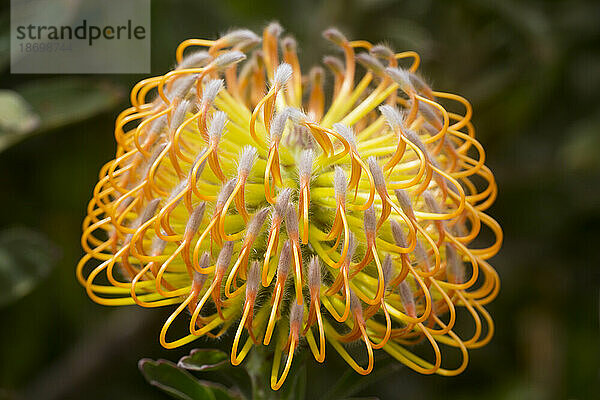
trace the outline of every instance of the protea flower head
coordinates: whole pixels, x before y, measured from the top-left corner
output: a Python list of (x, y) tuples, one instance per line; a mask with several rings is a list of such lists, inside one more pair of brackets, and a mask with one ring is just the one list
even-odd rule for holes
[[(248, 30), (235, 30), (215, 40), (188, 39), (177, 48), (177, 66), (167, 74), (142, 80), (131, 90), (131, 105), (116, 120), (115, 136), (118, 144), (115, 158), (103, 167), (85, 218), (82, 242), (85, 252), (76, 274), (92, 299), (103, 305), (177, 306), (160, 331), (160, 343), (168, 349), (184, 345), (204, 336), (217, 337), (232, 332), (231, 363), (239, 365), (254, 346), (269, 346), (275, 351), (270, 385), (277, 390), (285, 380), (297, 349), (307, 346), (319, 363), (324, 361), (328, 342), (359, 374), (370, 374), (374, 365), (374, 350), (381, 349), (415, 371), (425, 374), (457, 375), (467, 367), (468, 349), (484, 346), (493, 335), (493, 321), (484, 307), (499, 292), (499, 277), (487, 260), (499, 251), (502, 235), (501, 227), (484, 212), (496, 198), (497, 188), (491, 171), (484, 165), (484, 150), (475, 138), (470, 104), (461, 96), (433, 90), (417, 72), (420, 56), (411, 51), (397, 53), (386, 46), (349, 40), (335, 28), (322, 35), (343, 53), (343, 60), (328, 55), (323, 61), (332, 78), (319, 66), (302, 76), (294, 38), (280, 38), (283, 29), (274, 22), (266, 27), (261, 38)], [(176, 338), (169, 329), (176, 322), (190, 327), (188, 335)], [(482, 230), (494, 240), (490, 247), (472, 246)], [(461, 318), (461, 331), (454, 330)], [(455, 352), (449, 361), (443, 356)]]

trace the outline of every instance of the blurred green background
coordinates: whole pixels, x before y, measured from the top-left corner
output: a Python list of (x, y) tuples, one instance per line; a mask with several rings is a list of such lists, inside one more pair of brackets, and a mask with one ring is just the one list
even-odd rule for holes
[[(502, 251), (491, 261), (502, 278), (501, 296), (489, 307), (497, 326), (496, 336), (486, 348), (472, 351), (469, 369), (457, 378), (418, 375), (408, 368), (387, 366), (380, 370), (379, 380), (350, 379), (360, 387), (357, 397), (421, 399), (591, 399), (600, 396), (599, 286), (600, 192), (600, 2), (592, 0), (507, 1), (487, 0), (431, 1), (358, 0), (348, 1), (214, 1), (152, 0), (152, 74), (163, 73), (173, 66), (176, 44), (189, 37), (214, 38), (231, 27), (247, 27), (259, 32), (268, 21), (277, 20), (299, 41), (303, 66), (307, 67), (334, 50), (319, 36), (321, 31), (334, 24), (350, 38), (389, 43), (395, 50), (416, 50), (423, 56), (422, 71), (436, 89), (462, 94), (472, 102), (477, 135), (487, 152), (486, 163), (496, 175), (500, 195), (489, 213), (500, 222), (506, 235)], [(177, 359), (194, 347), (168, 352), (158, 345), (159, 326), (170, 310), (108, 309), (91, 302), (75, 279), (74, 268), (82, 252), (79, 242), (81, 221), (100, 167), (114, 155), (113, 127), (117, 113), (127, 106), (127, 91), (144, 76), (129, 75), (57, 76), (11, 75), (9, 69), (9, 2), (0, 5), (0, 108), (11, 117), (0, 122), (0, 399), (143, 399), (167, 397), (146, 383), (136, 366), (141, 357)], [(324, 367), (309, 360), (307, 399), (318, 398), (348, 370), (332, 350)], [(17, 98), (30, 104), (34, 113), (17, 114), (20, 109)], [(226, 346), (199, 339), (197, 347)]]

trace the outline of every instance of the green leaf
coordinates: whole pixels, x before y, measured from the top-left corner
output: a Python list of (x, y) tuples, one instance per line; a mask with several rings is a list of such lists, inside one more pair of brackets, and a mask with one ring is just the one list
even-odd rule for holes
[(191, 351), (190, 355), (182, 357), (179, 361), (177, 365), (181, 368), (194, 371), (209, 371), (216, 370), (228, 365), (228, 355), (220, 350), (208, 349), (195, 349)]
[(138, 363), (139, 368), (147, 381), (152, 385), (157, 387), (173, 397), (182, 400), (212, 400), (227, 399), (221, 396), (217, 397), (211, 388), (203, 384), (186, 371), (177, 367), (174, 363), (166, 360), (160, 360), (156, 361), (149, 359), (143, 359)]
[(214, 371), (206, 371), (202, 372), (211, 375), (211, 380), (221, 383), (232, 388), (233, 391), (240, 392), (246, 399), (252, 399), (253, 387), (253, 382), (248, 373), (245, 366), (239, 366), (233, 367), (228, 361), (221, 369)]
[(239, 394), (235, 393), (228, 389), (224, 386), (218, 383), (201, 380), (198, 381), (204, 386), (210, 388), (214, 395), (216, 400), (240, 400), (243, 398)]
[[(203, 373), (203, 377), (208, 377), (211, 381), (219, 383), (218, 387), (229, 387), (233, 389), (227, 389), (230, 397), (240, 398), (243, 396), (231, 394), (235, 391), (248, 398), (252, 398), (252, 383), (244, 367), (234, 367), (229, 363), (229, 354), (217, 349), (193, 349), (189, 355), (181, 358), (178, 363), (178, 367), (193, 371), (199, 371)], [(215, 391), (215, 395), (219, 394)]]
[(112, 85), (92, 79), (74, 78), (54, 78), (50, 79), (30, 81), (16, 90), (28, 101), (37, 112), (41, 119), (40, 130), (47, 130), (84, 120), (116, 106), (122, 97), (122, 92)]
[(0, 152), (33, 131), (40, 124), (40, 117), (33, 111), (31, 107), (23, 97), (16, 92), (9, 90), (0, 90)]
[(15, 228), (0, 231), (0, 286), (2, 290), (0, 294), (0, 306), (20, 298), (29, 293), (41, 279), (47, 276), (59, 258), (59, 249), (44, 236), (37, 232), (23, 228)]

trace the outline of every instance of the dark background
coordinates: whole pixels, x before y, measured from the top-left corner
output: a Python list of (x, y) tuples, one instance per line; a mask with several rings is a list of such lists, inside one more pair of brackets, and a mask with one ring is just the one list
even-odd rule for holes
[[(496, 323), (497, 335), (486, 348), (472, 351), (469, 369), (457, 378), (418, 375), (408, 368), (392, 368), (384, 378), (363, 388), (359, 396), (422, 399), (598, 399), (600, 346), (599, 341), (600, 143), (600, 3), (591, 0), (531, 1), (462, 0), (453, 2), (428, 0), (412, 1), (375, 0), (333, 1), (181, 1), (152, 0), (152, 74), (164, 73), (173, 66), (175, 48), (180, 41), (191, 37), (214, 38), (231, 27), (247, 27), (259, 32), (268, 21), (277, 20), (299, 40), (301, 63), (306, 68), (334, 50), (319, 36), (322, 30), (332, 25), (340, 28), (349, 38), (388, 42), (395, 50), (418, 50), (423, 60), (421, 69), (436, 89), (462, 94), (475, 106), (473, 120), (499, 186), (499, 197), (489, 213), (500, 222), (506, 235), (502, 251), (491, 261), (501, 276), (502, 291), (489, 308)], [(193, 347), (172, 351), (161, 350), (158, 339), (159, 326), (170, 310), (143, 310), (136, 307), (109, 309), (92, 303), (75, 279), (74, 268), (81, 254), (80, 227), (100, 166), (114, 156), (114, 119), (127, 104), (126, 93), (142, 75), (43, 76), (11, 75), (8, 66), (9, 8), (5, 1), (0, 9), (0, 88), (18, 91), (42, 118), (39, 129), (0, 153), (0, 232), (0, 322), (0, 398), (71, 399), (144, 399), (165, 397), (146, 383), (135, 365), (141, 357), (177, 359)], [(321, 394), (347, 369), (332, 350), (324, 367), (308, 361), (308, 399)], [(215, 346), (200, 339), (196, 346)]]

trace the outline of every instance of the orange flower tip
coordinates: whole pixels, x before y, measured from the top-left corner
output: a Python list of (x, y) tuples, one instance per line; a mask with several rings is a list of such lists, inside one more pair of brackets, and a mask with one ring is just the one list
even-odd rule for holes
[[(436, 171), (432, 172), (438, 179), (440, 183), (443, 182), (448, 188), (452, 190), (456, 193), (458, 193), (458, 191), (454, 183), (446, 177), (441, 175)], [(429, 160), (431, 165), (440, 170), (444, 170), (443, 169), (440, 163), (434, 158), (429, 157), (431, 158)]]
[[(198, 291), (202, 288), (208, 276), (208, 274), (201, 273), (197, 271), (194, 271), (193, 275), (192, 288)], [(210, 263), (210, 255), (206, 252), (200, 257), (199, 265), (203, 268), (207, 268)]]
[(343, 74), (344, 70), (344, 65), (342, 61), (338, 57), (330, 56), (325, 56), (323, 59), (323, 63), (332, 71), (334, 75), (339, 75)]
[(387, 46), (383, 44), (376, 44), (378, 45), (371, 46), (373, 47), (369, 50), (372, 55), (378, 58), (383, 59), (389, 59), (393, 57), (394, 57), (394, 52)]
[(193, 209), (189, 216), (185, 229), (184, 234), (184, 239), (190, 240), (196, 233), (202, 221), (205, 212), (206, 204), (204, 201), (197, 206)]
[(335, 123), (332, 127), (334, 131), (342, 136), (350, 145), (351, 149), (356, 149), (357, 145), (354, 130), (350, 127), (341, 123)]
[(375, 209), (373, 204), (364, 212), (363, 219), (364, 227), (367, 237), (372, 236), (374, 237), (376, 229), (377, 221)]
[(440, 214), (442, 213), (439, 203), (436, 200), (431, 192), (432, 191), (427, 190), (423, 192), (423, 197), (426, 205), (430, 212)]
[(186, 114), (194, 107), (194, 100), (187, 99), (180, 102), (175, 109), (170, 122), (170, 130), (173, 132), (184, 122)]
[(300, 125), (304, 124), (304, 123), (308, 122), (308, 116), (302, 111), (296, 108), (292, 107), (288, 107), (287, 110), (289, 119), (295, 124)]
[(155, 145), (150, 157), (147, 161), (145, 165), (144, 177), (146, 177), (150, 171), (150, 170), (152, 166), (158, 158), (167, 145), (168, 144), (163, 142), (156, 145)]
[(270, 128), (270, 132), (269, 132), (271, 140), (278, 142), (281, 138), (284, 132), (285, 128), (289, 115), (289, 109), (287, 108), (282, 111), (276, 114), (272, 119)]
[(237, 50), (246, 53), (250, 51), (259, 44), (261, 43), (261, 39), (258, 37), (255, 39), (249, 39), (245, 41), (239, 43), (235, 46), (235, 50)]
[(368, 70), (372, 71), (376, 76), (382, 76), (386, 75), (385, 67), (378, 59), (371, 55), (367, 53), (360, 53), (355, 56), (356, 60)]
[(340, 167), (336, 165), (334, 172), (334, 191), (336, 199), (344, 200), (346, 199), (347, 177), (345, 171)]
[(317, 86), (322, 84), (324, 80), (325, 72), (322, 67), (316, 66), (311, 68), (309, 72), (309, 79), (311, 83), (314, 86), (312, 87)]
[(436, 109), (429, 104), (428, 104), (424, 102), (419, 102), (419, 111), (426, 121), (433, 123), (441, 124), (442, 120), (441, 116), (438, 114), (437, 109)]
[(151, 255), (154, 256), (159, 256), (163, 253), (166, 246), (167, 242), (163, 240), (157, 236), (155, 236), (152, 241), (151, 251)]
[(297, 165), (298, 165), (298, 171), (301, 182), (302, 181), (308, 182), (310, 179), (312, 173), (312, 169), (315, 155), (313, 149), (306, 149), (301, 152)]
[(402, 189), (396, 189), (394, 192), (399, 203), (403, 211), (407, 216), (411, 217), (414, 215), (412, 205), (412, 203), (407, 193)]
[(386, 255), (383, 261), (382, 268), (383, 271), (384, 285), (386, 289), (393, 277), (394, 272), (392, 256), (391, 258), (390, 254), (386, 254)]
[(160, 155), (167, 145), (167, 144), (163, 142), (156, 145), (154, 147), (151, 154), (150, 153), (150, 158), (144, 163), (144, 167), (142, 177), (146, 178), (149, 173), (152, 166), (156, 161)]
[(275, 87), (279, 88), (283, 87), (291, 78), (293, 74), (293, 69), (289, 64), (285, 63), (281, 63), (277, 68), (275, 72), (274, 79)]
[(286, 188), (281, 190), (278, 195), (274, 206), (275, 216), (279, 220), (283, 219), (286, 214), (287, 209), (289, 204), (292, 193), (292, 188)]
[(201, 164), (198, 167), (196, 175), (196, 180), (201, 175), (205, 167), (206, 163), (206, 158), (203, 159), (203, 157), (206, 151), (206, 149), (201, 149), (203, 150), (200, 150), (194, 162), (194, 167), (190, 168), (190, 175), (197, 163), (198, 163), (202, 158)]
[(397, 246), (401, 247), (406, 248), (408, 247), (406, 237), (400, 225), (396, 220), (390, 219), (390, 222), (392, 234), (394, 240)]
[(219, 194), (217, 198), (217, 202), (216, 204), (217, 208), (222, 207), (231, 195), (235, 187), (236, 183), (236, 179), (230, 179), (229, 181), (224, 184), (223, 185)]
[(422, 267), (425, 271), (429, 271), (431, 266), (429, 258), (427, 254), (420, 241), (417, 238), (417, 241), (414, 252), (415, 257), (419, 265), (423, 266)]
[(433, 159), (429, 156), (429, 152), (426, 147), (417, 133), (410, 129), (405, 129), (403, 132), (406, 138), (417, 147), (419, 148), (429, 162)]
[(255, 298), (259, 287), (261, 276), (261, 272), (260, 263), (256, 260), (252, 262), (247, 275), (246, 286), (246, 298), (249, 299)]
[(233, 251), (234, 243), (233, 241), (225, 241), (220, 251), (218, 256), (216, 265), (216, 269), (223, 273), (224, 273), (227, 268), (230, 264), (232, 256)]
[(415, 318), (416, 314), (415, 310), (416, 310), (414, 297), (413, 292), (408, 282), (405, 280), (398, 285), (401, 302), (408, 316)]
[(281, 250), (279, 257), (277, 269), (277, 273), (278, 279), (282, 279), (285, 280), (289, 271), (292, 256), (291, 249), (290, 241), (286, 240)]
[(209, 131), (209, 135), (211, 142), (215, 143), (219, 142), (222, 135), (227, 122), (227, 114), (222, 111), (216, 111), (213, 115), (213, 117), (210, 123)]
[[(187, 180), (181, 180), (172, 190), (169, 195), (167, 199), (166, 204), (170, 203), (172, 201), (184, 190), (188, 183)], [(181, 199), (179, 199), (179, 200), (174, 203), (178, 204)]]
[(132, 196), (126, 196), (122, 201), (120, 197), (119, 200), (121, 200), (117, 208), (117, 213), (115, 214), (119, 215), (130, 205), (135, 198)]
[[(430, 122), (426, 121), (422, 124), (422, 127), (426, 132), (432, 136), (438, 134), (439, 130), (433, 126)], [(456, 148), (455, 144), (446, 136), (444, 138), (444, 143), (451, 146), (454, 150)]]
[(303, 305), (297, 305), (297, 301), (293, 301), (290, 310), (289, 318), (290, 320), (290, 331), (296, 336), (298, 336), (301, 326), (302, 328), (302, 323), (304, 311)]
[[(444, 145), (450, 148), (450, 150), (451, 148), (453, 153), (456, 152), (456, 146), (455, 144), (449, 136), (450, 135), (445, 135), (444, 138)], [(431, 132), (429, 129), (434, 127), (431, 124), (425, 121), (423, 125), (423, 127), (427, 132)], [(434, 130), (432, 136), (438, 132), (437, 130)], [(427, 127), (424, 125), (428, 125)]]
[(405, 117), (397, 108), (386, 104), (379, 107), (379, 110), (386, 120), (387, 123), (390, 128), (395, 131), (399, 130), (403, 131), (405, 130), (404, 125), (404, 121)]
[[(299, 148), (316, 148), (317, 143), (312, 134), (307, 126), (303, 125), (296, 125), (293, 132), (297, 135), (294, 138)], [(313, 117), (308, 117), (311, 118)]]
[(220, 38), (219, 41), (223, 43), (226, 47), (230, 47), (235, 46), (241, 43), (252, 42), (260, 42), (260, 38), (253, 31), (246, 29), (237, 29), (229, 32)]
[(284, 30), (280, 24), (276, 21), (274, 21), (269, 23), (265, 29), (265, 32), (270, 35), (276, 38), (278, 38)]
[(183, 69), (198, 68), (202, 67), (206, 65), (211, 61), (212, 57), (205, 51), (195, 51), (197, 52), (192, 52), (185, 56), (182, 60), (177, 66), (176, 69), (180, 70)]
[(393, 81), (399, 85), (400, 89), (406, 93), (412, 93), (415, 91), (410, 80), (410, 76), (408, 71), (400, 68), (387, 67), (386, 71), (388, 75)]
[(286, 208), (287, 210), (285, 216), (286, 231), (287, 231), (289, 237), (294, 240), (297, 240), (299, 236), (299, 232), (298, 217), (295, 208), (292, 206)]
[(247, 231), (246, 238), (255, 238), (259, 233), (269, 213), (269, 208), (265, 207), (257, 211), (252, 218), (247, 227)]
[(308, 282), (310, 291), (312, 297), (318, 297), (322, 281), (321, 272), (321, 265), (319, 260), (317, 256), (312, 256), (309, 263), (308, 268)]
[(348, 41), (346, 38), (338, 29), (331, 27), (326, 30), (321, 34), (324, 38), (341, 47), (343, 47)]
[(296, 40), (292, 37), (290, 36), (286, 36), (286, 37), (282, 39), (281, 45), (283, 49), (287, 52), (296, 52), (297, 48), (297, 44)]
[(382, 168), (377, 161), (375, 157), (372, 156), (368, 158), (367, 163), (369, 167), (371, 174), (372, 174), (376, 189), (381, 193), (386, 191), (386, 186), (385, 179)]
[(224, 81), (221, 79), (214, 79), (209, 81), (205, 84), (204, 89), (202, 93), (202, 103), (208, 105), (212, 105), (218, 94), (224, 86)]
[(243, 147), (239, 157), (238, 170), (238, 176), (248, 176), (249, 173), (257, 157), (257, 149), (252, 146), (248, 145)]
[(363, 307), (361, 301), (352, 289), (349, 289), (350, 295), (350, 310), (354, 313), (352, 314), (359, 316), (362, 320)]
[(160, 198), (155, 198), (148, 203), (141, 214), (140, 214), (138, 227), (145, 223), (152, 218), (155, 214), (157, 210), (158, 206), (160, 202)]
[(451, 227), (451, 233), (455, 236), (459, 237), (466, 236), (468, 233), (466, 227), (464, 223), (458, 223)]
[(411, 72), (410, 71), (409, 76), (410, 80), (412, 84), (418, 91), (423, 92), (430, 92), (431, 90), (430, 86), (429, 86), (421, 76), (415, 73)]
[(149, 133), (151, 135), (153, 135), (159, 133), (165, 129), (167, 125), (168, 121), (167, 115), (162, 115), (162, 116), (155, 119), (150, 126)]
[(242, 61), (246, 59), (246, 55), (242, 52), (235, 50), (223, 53), (214, 59), (212, 62), (215, 68), (221, 70), (229, 67)]
[(183, 99), (190, 91), (198, 78), (199, 74), (188, 74), (181, 77), (175, 79), (174, 83), (172, 84), (171, 89), (167, 91), (167, 100), (171, 101)]
[[(198, 263), (201, 268), (208, 268), (210, 265), (211, 258), (209, 252), (205, 251), (201, 256)], [(208, 274), (204, 274), (196, 272), (199, 275), (205, 276)], [(196, 279), (196, 274), (194, 274), (194, 279)]]
[(348, 245), (348, 249), (346, 257), (346, 261), (349, 265), (353, 257), (356, 250), (358, 244), (355, 236), (354, 233), (350, 232), (349, 236)]
[(257, 50), (253, 52), (252, 57), (250, 64), (253, 72), (255, 72), (264, 67), (265, 63), (264, 58), (264, 53), (261, 49), (257, 49)]
[(447, 242), (445, 246), (446, 252), (446, 261), (447, 259), (446, 273), (448, 281), (457, 284), (461, 284), (465, 282), (465, 271), (464, 264), (461, 259), (453, 245)]

